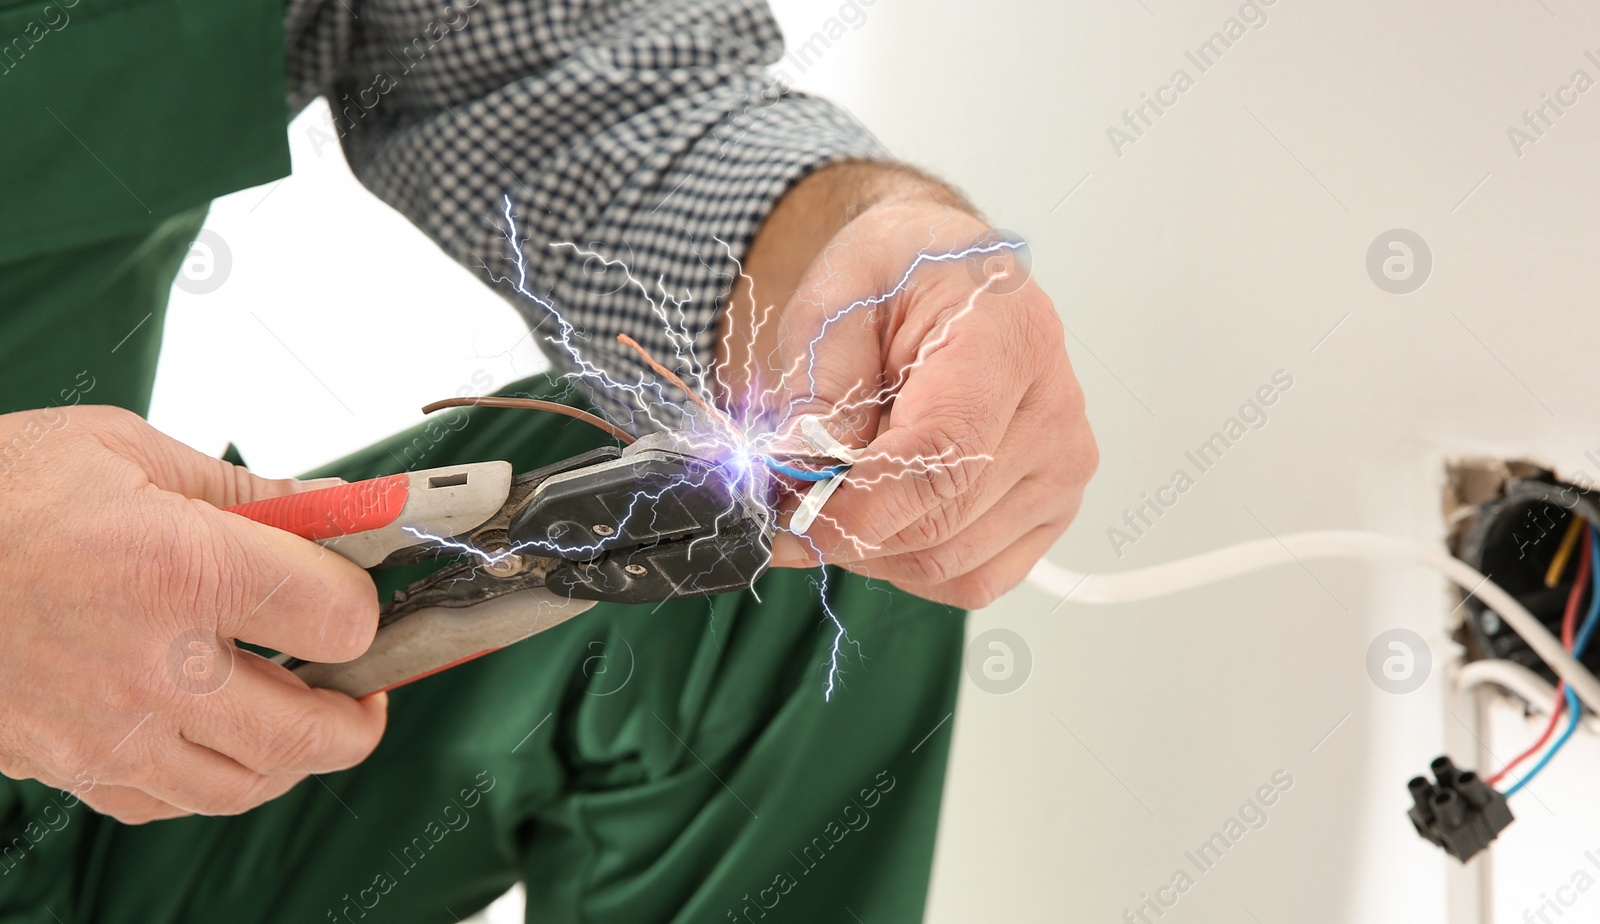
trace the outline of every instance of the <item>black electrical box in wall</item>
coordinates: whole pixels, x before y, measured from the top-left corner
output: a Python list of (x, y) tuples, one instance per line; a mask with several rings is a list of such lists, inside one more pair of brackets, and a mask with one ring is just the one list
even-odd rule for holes
[[(1558, 638), (1565, 605), (1577, 576), (1584, 543), (1573, 543), (1555, 586), (1546, 586), (1546, 576), (1575, 518), (1600, 526), (1600, 496), (1575, 485), (1560, 481), (1546, 471), (1507, 480), (1500, 495), (1480, 504), (1457, 549), (1460, 558), (1493, 580), (1525, 606)], [(1467, 597), (1469, 647), (1474, 657), (1506, 658), (1528, 668), (1554, 683), (1557, 677), (1514, 631), (1475, 596)], [(1600, 674), (1600, 645), (1594, 645), (1582, 660), (1586, 667)]]

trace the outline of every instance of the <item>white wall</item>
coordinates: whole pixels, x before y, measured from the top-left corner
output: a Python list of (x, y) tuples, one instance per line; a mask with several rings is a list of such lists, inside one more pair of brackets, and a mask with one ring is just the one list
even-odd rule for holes
[(157, 426), (207, 452), (219, 452), (232, 440), (254, 469), (273, 476), (289, 476), (348, 453), (421, 419), (420, 407), (429, 401), (466, 393), (479, 394), (547, 367), (517, 312), (353, 179), (338, 147), (328, 110), (319, 100), (290, 126), (294, 176), (280, 182), (226, 196), (213, 205), (204, 235), (175, 286), (150, 418)]
[[(1305, 528), (1358, 527), (1437, 539), (1440, 458), (1471, 450), (1531, 455), (1574, 466), (1600, 439), (1595, 423), (1594, 219), (1600, 100), (1589, 92), (1519, 158), (1505, 131), (1580, 68), (1600, 77), (1582, 51), (1600, 45), (1600, 21), (1575, 3), (1473, 4), (1460, 8), (1281, 1), (1205, 74), (1183, 57), (1240, 10), (1237, 3), (966, 4), (877, 0), (866, 24), (835, 51), (856, 78), (839, 94), (894, 150), (961, 183), (999, 224), (1030, 237), (1037, 272), (1061, 308), (1104, 456), (1078, 524), (1051, 557), (1081, 569), (1152, 564), (1226, 543)], [(1408, 830), (1404, 781), (1435, 755), (1456, 718), (1444, 709), (1442, 669), (1411, 695), (1381, 693), (1365, 674), (1366, 647), (1380, 631), (1406, 625), (1427, 638), (1438, 663), (1449, 654), (1440, 582), (1408, 568), (1313, 563), (1150, 604), (1094, 610), (1020, 589), (974, 622), (1015, 628), (1033, 649), (1034, 677), (1006, 698), (966, 686), (936, 874), (932, 921), (1114, 921), (1160, 883), (1277, 768), (1295, 777), (1264, 830), (1250, 832), (1166, 914), (1177, 921), (1443, 921), (1446, 861)], [(1502, 839), (1497, 920), (1517, 920), (1580, 866), (1584, 848), (1600, 845), (1600, 806), (1583, 784), (1598, 756), (1590, 743), (1516, 804), (1525, 820)], [(1278, 368), (1296, 379), (1263, 428), (1242, 441), (1119, 560), (1105, 533)], [(1387, 295), (1366, 274), (1365, 251), (1381, 231), (1414, 229), (1433, 250), (1432, 278), (1412, 295)], [(1195, 83), (1119, 158), (1106, 129), (1183, 66)], [(1532, 729), (1504, 720), (1490, 748), (1509, 756)]]
[[(1600, 80), (1584, 49), (1600, 47), (1600, 15), (1568, 0), (1432, 5), (1281, 0), (1204, 75), (1183, 57), (1240, 10), (1239, 3), (878, 0), (800, 79), (844, 101), (898, 153), (959, 183), (1001, 224), (1032, 240), (1036, 272), (1058, 304), (1104, 455), (1079, 521), (1051, 558), (1084, 570), (1136, 567), (1275, 532), (1360, 527), (1437, 541), (1441, 459), (1466, 452), (1528, 455), (1571, 467), (1600, 442), (1595, 261), (1600, 92), (1589, 91), (1519, 158), (1505, 132), (1581, 68)], [(1146, 604), (1090, 609), (1022, 588), (974, 619), (973, 631), (1008, 626), (1032, 649), (1033, 676), (1008, 697), (964, 685), (930, 921), (1119, 921), (1280, 768), (1294, 777), (1263, 829), (1248, 834), (1159, 920), (1170, 922), (1445, 922), (1446, 859), (1408, 830), (1404, 783), (1475, 719), (1446, 696), (1445, 590), (1434, 576), (1405, 567), (1313, 562)], [(500, 381), (532, 368), (517, 319), (356, 191), (301, 187), (299, 176), (259, 204), (242, 198), (219, 207), (215, 223), (234, 247), (234, 274), (218, 293), (177, 303), (154, 418), (207, 449), (233, 437), (260, 468), (289, 473), (414, 419), (413, 405), (458, 388), (485, 364)], [(1583, 740), (1514, 806), (1522, 817), (1497, 847), (1496, 921), (1518, 921), (1600, 846), (1600, 805), (1589, 786), (1600, 750)], [(1279, 368), (1294, 378), (1262, 429), (1250, 432), (1122, 557), (1114, 555), (1106, 533)], [(1435, 656), (1432, 677), (1411, 695), (1380, 692), (1364, 666), (1373, 637), (1395, 626), (1420, 632)], [(1368, 244), (1391, 227), (1417, 231), (1433, 252), (1431, 278), (1409, 296), (1382, 292), (1365, 270)], [(1183, 66), (1196, 82), (1119, 158), (1106, 129)], [(792, 38), (805, 38), (841, 6), (792, 0), (778, 5)], [(1506, 757), (1533, 734), (1532, 725), (1500, 713), (1487, 746)], [(312, 154), (301, 136), (297, 168), (330, 169)], [(241, 344), (230, 356), (200, 349), (220, 336)]]

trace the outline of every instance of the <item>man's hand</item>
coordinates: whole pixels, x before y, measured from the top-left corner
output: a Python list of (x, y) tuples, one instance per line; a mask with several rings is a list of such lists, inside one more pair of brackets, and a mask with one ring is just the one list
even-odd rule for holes
[(195, 452), (152, 429), (136, 415), (113, 408), (84, 406), (0, 415), (0, 441), (7, 449), (0, 487), (0, 640), (0, 772), (14, 779), (32, 778), (73, 793), (96, 809), (131, 824), (186, 814), (238, 814), (282, 794), (307, 775), (351, 767), (372, 752), (386, 724), (384, 697), (358, 701), (332, 691), (312, 690), (282, 667), (231, 645), (235, 637), (311, 660), (344, 661), (361, 655), (375, 635), (377, 612), (375, 589), (363, 570), (303, 540), (217, 508), (300, 490), (297, 481), (270, 481)]
[(1098, 458), (1054, 307), (1009, 249), (944, 261), (917, 258), (959, 252), (981, 241), (994, 241), (989, 228), (948, 190), (902, 171), (877, 165), (847, 164), (818, 171), (787, 193), (753, 242), (745, 267), (753, 285), (737, 290), (722, 332), (719, 368), (728, 402), (739, 405), (766, 391), (778, 399), (764, 401), (788, 421), (814, 413), (845, 443), (868, 448), (803, 539), (780, 533), (774, 545), (774, 566), (811, 566), (821, 559), (894, 584), (917, 595), (967, 608), (983, 607), (1020, 581), (1071, 522)]

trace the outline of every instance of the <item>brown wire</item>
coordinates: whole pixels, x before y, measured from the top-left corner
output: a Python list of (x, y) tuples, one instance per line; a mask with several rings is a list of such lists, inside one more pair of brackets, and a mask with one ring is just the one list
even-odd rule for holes
[(617, 426), (589, 412), (557, 403), (538, 399), (509, 397), (463, 397), (439, 400), (424, 406), (421, 412), (428, 414), (450, 407), (477, 406), (547, 411), (582, 421), (602, 430), (625, 444), (632, 444), (636, 437)]
[[(539, 399), (491, 396), (487, 397), (464, 397), (439, 400), (424, 406), (421, 412), (428, 414), (450, 407), (473, 406), (520, 409), (541, 410), (577, 419), (600, 429), (626, 444), (634, 443), (637, 437), (591, 413), (554, 402)], [(625, 333), (619, 333), (617, 340), (635, 351), (653, 371), (683, 391), (688, 397), (731, 431), (737, 432), (730, 420), (718, 410), (703, 399), (672, 371), (659, 363), (635, 340)]]

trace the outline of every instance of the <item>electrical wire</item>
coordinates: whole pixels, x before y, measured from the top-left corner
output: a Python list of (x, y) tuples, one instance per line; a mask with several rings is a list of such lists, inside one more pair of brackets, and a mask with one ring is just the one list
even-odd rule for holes
[(1137, 601), (1160, 597), (1275, 566), (1303, 564), (1306, 559), (1351, 558), (1386, 562), (1400, 560), (1424, 564), (1484, 601), (1573, 689), (1580, 701), (1600, 713), (1600, 680), (1582, 666), (1527, 608), (1486, 576), (1440, 549), (1392, 536), (1358, 531), (1335, 530), (1288, 534), (1244, 543), (1159, 565), (1114, 573), (1092, 574), (1072, 571), (1041, 560), (1028, 575), (1031, 583), (1047, 592), (1082, 603), (1105, 604)]
[(1566, 709), (1572, 715), (1567, 727), (1552, 747), (1531, 767), (1527, 773), (1514, 784), (1506, 789), (1504, 794), (1508, 797), (1516, 794), (1537, 776), (1574, 734), (1581, 721), (1582, 706), (1570, 687), (1564, 687)]
[[(636, 352), (655, 373), (681, 390), (684, 394), (721, 424), (738, 440), (743, 442), (744, 436), (728, 417), (708, 402), (689, 386), (676, 374), (653, 358), (646, 349), (626, 333), (619, 333), (616, 340)], [(803, 482), (819, 482), (826, 481), (848, 470), (849, 465), (838, 465), (815, 471), (801, 469), (778, 461), (769, 455), (760, 454), (761, 461), (772, 471)]]
[[(1559, 697), (1555, 687), (1533, 670), (1509, 659), (1487, 658), (1460, 664), (1453, 680), (1457, 692), (1467, 692), (1486, 684), (1497, 686), (1523, 700), (1530, 714), (1543, 716), (1549, 713), (1553, 701), (1564, 702), (1564, 698)], [(1586, 711), (1583, 721), (1584, 728), (1592, 734), (1600, 735), (1600, 716)]]
[(808, 482), (819, 482), (828, 480), (848, 470), (850, 466), (844, 465), (837, 465), (815, 471), (801, 469), (782, 463), (767, 455), (761, 455), (761, 459), (768, 468), (778, 473), (797, 480)]
[[(1590, 577), (1593, 539), (1590, 533), (1584, 532), (1585, 548), (1563, 612), (1562, 629), (1562, 642), (1569, 651), (1575, 648), (1576, 613), (1584, 588)], [(1485, 780), (1489, 785), (1494, 786), (1522, 762), (1542, 748), (1557, 728), (1568, 700), (1564, 683), (1558, 685), (1548, 723), (1533, 744), (1515, 756), (1498, 771)], [(1600, 600), (1600, 595), (1595, 595), (1596, 600)]]
[(446, 408), (466, 406), (539, 410), (557, 414), (579, 420), (600, 429), (625, 444), (632, 444), (637, 438), (619, 427), (591, 413), (559, 403), (530, 398), (488, 396), (484, 397), (468, 397), (444, 399), (424, 406), (421, 412), (428, 414)]
[(1545, 574), (1544, 583), (1547, 588), (1555, 588), (1559, 583), (1565, 567), (1585, 522), (1582, 517), (1572, 515), (1567, 529)]
[(1454, 688), (1459, 693), (1465, 693), (1487, 684), (1495, 685), (1525, 701), (1527, 708), (1535, 714), (1548, 714), (1548, 704), (1556, 695), (1556, 688), (1534, 671), (1514, 661), (1503, 658), (1485, 658), (1460, 664), (1455, 675)]
[(740, 436), (738, 429), (722, 412), (713, 406), (692, 389), (676, 374), (653, 358), (646, 349), (626, 333), (618, 333), (617, 341), (635, 351), (654, 372), (680, 389), (688, 397), (736, 436)]
[(1589, 533), (1588, 543), (1593, 584), (1590, 606), (1574, 643), (1574, 657), (1581, 659), (1587, 650), (1597, 626), (1600, 626), (1600, 531), (1591, 525)]
[[(1563, 634), (1576, 658), (1583, 657), (1600, 616), (1600, 534), (1590, 525), (1584, 536), (1584, 553), (1564, 617)], [(1491, 779), (1496, 781), (1538, 748), (1548, 737), (1559, 718), (1560, 710), (1565, 707), (1571, 717), (1567, 728), (1546, 753), (1505, 793), (1509, 796), (1522, 789), (1543, 770), (1570, 739), (1582, 720), (1582, 708), (1568, 687), (1558, 688), (1561, 697), (1553, 708), (1551, 720), (1539, 742), (1509, 763)], [(1571, 629), (1575, 606), (1586, 578), (1593, 580), (1590, 605), (1582, 627), (1574, 639)]]

